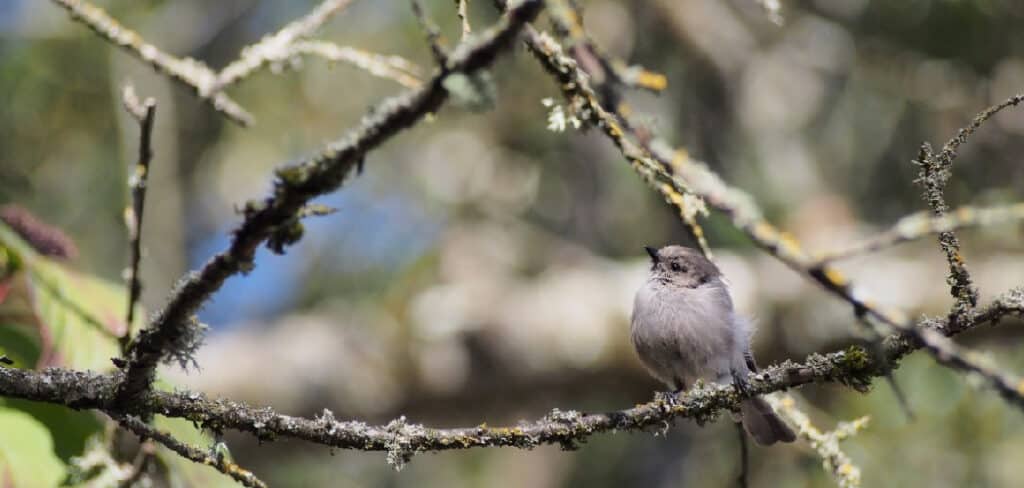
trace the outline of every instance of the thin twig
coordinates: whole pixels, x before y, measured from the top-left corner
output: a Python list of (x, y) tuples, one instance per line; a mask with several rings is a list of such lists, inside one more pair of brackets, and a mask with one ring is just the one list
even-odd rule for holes
[(833, 477), (840, 488), (853, 488), (861, 486), (861, 471), (839, 447), (839, 442), (852, 436), (867, 427), (869, 417), (862, 417), (850, 422), (840, 422), (835, 430), (828, 432), (823, 432), (814, 426), (807, 415), (796, 408), (795, 401), (791, 396), (783, 395), (781, 399), (770, 395), (765, 397), (779, 415), (786, 418), (798, 428), (798, 436), (808, 442), (821, 458), (823, 467)]
[(956, 136), (950, 139), (944, 146), (940, 154), (935, 156), (941, 165), (948, 168), (952, 165), (952, 162), (958, 155), (957, 151), (983, 124), (996, 114), (1004, 109), (1018, 105), (1024, 101), (1024, 94), (1019, 94), (1011, 97), (998, 104), (987, 108), (975, 116), (969, 125), (959, 130)]
[(447, 64), (448, 52), (444, 46), (441, 33), (439, 27), (430, 18), (426, 12), (420, 0), (411, 0), (411, 6), (415, 17), (417, 21), (426, 34), (427, 40), (436, 63), (442, 67)]
[[(951, 231), (939, 232), (938, 240), (941, 248), (946, 257), (950, 271), (947, 281), (950, 286), (950, 291), (955, 301), (950, 315), (958, 320), (965, 319), (976, 305), (979, 293), (972, 280), (960, 250), (960, 243), (955, 233)], [(948, 158), (935, 157), (929, 143), (923, 143), (920, 149), (918, 160), (914, 162), (922, 167), (917, 181), (924, 187), (924, 198), (928, 203), (936, 217), (942, 217), (949, 211), (945, 200), (944, 189), (951, 175), (952, 156)], [(951, 150), (948, 154), (955, 155)]]
[(740, 473), (737, 479), (737, 486), (740, 488), (749, 488), (749, 458), (747, 434), (741, 422), (735, 422), (734, 425), (738, 433), (738, 440), (740, 451)]
[(422, 83), (422, 71), (417, 65), (398, 56), (386, 56), (346, 46), (342, 46), (326, 41), (312, 41), (296, 41), (291, 47), (293, 53), (298, 54), (315, 55), (334, 62), (345, 62), (364, 70), (373, 75), (395, 81), (408, 88), (418, 88)]
[[(564, 37), (568, 38), (571, 47), (569, 52), (579, 69), (587, 73), (589, 86), (580, 90), (586, 94), (585, 98), (596, 100), (605, 112), (597, 117), (605, 122), (617, 116), (616, 124), (633, 133), (637, 130), (625, 115), (633, 112), (617, 89), (622, 86), (646, 88), (654, 92), (664, 90), (668, 83), (664, 75), (648, 72), (640, 68), (629, 68), (623, 60), (609, 56), (587, 34), (583, 27), (581, 9), (563, 0), (552, 0), (552, 14), (556, 26)], [(704, 257), (714, 259), (703, 228), (697, 220), (698, 215), (707, 215), (708, 211), (701, 199), (689, 191), (678, 191), (665, 183), (658, 183), (650, 173), (642, 170), (640, 165), (633, 165), (648, 184), (658, 187), (669, 203), (677, 208), (686, 230)], [(651, 151), (643, 146), (643, 137), (636, 137), (644, 159), (650, 159)], [(624, 157), (631, 158), (625, 151), (629, 144), (615, 141), (624, 151)], [(667, 164), (676, 165), (680, 160), (673, 157)], [(561, 47), (555, 44), (551, 46), (551, 51), (560, 51)], [(613, 128), (605, 123), (604, 128), (606, 134)]]
[(213, 90), (217, 79), (217, 73), (202, 62), (191, 58), (178, 58), (163, 51), (146, 41), (136, 32), (120, 24), (103, 10), (84, 0), (51, 0), (71, 13), (73, 19), (83, 23), (100, 36), (124, 49), (139, 59), (151, 65), (159, 72), (167, 75), (174, 80), (191, 88), (202, 99), (212, 104), (213, 108), (231, 120), (243, 126), (250, 126), (254, 121), (252, 115), (222, 92)]
[[(224, 90), (268, 65), (286, 62), (297, 54), (323, 54), (324, 46), (308, 46), (297, 48), (296, 44), (302, 43), (334, 15), (349, 5), (353, 0), (325, 0), (308, 14), (286, 25), (278, 31), (243, 49), (239, 57), (217, 72), (202, 62), (191, 58), (179, 58), (165, 52), (147, 42), (137, 33), (120, 24), (103, 10), (85, 0), (52, 0), (70, 13), (73, 19), (82, 22), (102, 37), (126, 50), (137, 58), (150, 64), (158, 71), (189, 87), (202, 99), (212, 104), (215, 109), (243, 127), (254, 124), (254, 117), (226, 95)], [(411, 80), (416, 77), (412, 64), (393, 56), (383, 56), (356, 50), (348, 51), (343, 49), (341, 53), (334, 53), (336, 60), (349, 62), (365, 69), (372, 74), (393, 79), (406, 86), (415, 86)]]
[(465, 41), (472, 33), (471, 27), (468, 14), (468, 6), (469, 0), (455, 0), (457, 16), (458, 16), (461, 22), (462, 30), (462, 41)]
[(305, 16), (288, 24), (275, 33), (265, 36), (259, 41), (244, 48), (238, 58), (223, 68), (217, 76), (213, 89), (220, 91), (247, 77), (257, 70), (271, 63), (284, 61), (291, 57), (290, 47), (295, 42), (311, 35), (334, 15), (347, 7), (353, 0), (325, 0)]
[(126, 352), (131, 339), (131, 331), (135, 316), (135, 310), (142, 288), (139, 276), (139, 267), (141, 259), (141, 239), (145, 200), (150, 163), (153, 155), (152, 146), (152, 131), (155, 117), (156, 103), (153, 98), (148, 98), (141, 104), (132, 85), (127, 84), (123, 92), (123, 101), (127, 110), (140, 125), (139, 155), (128, 182), (131, 194), (131, 205), (124, 210), (130, 245), (130, 260), (126, 278), (128, 283), (128, 297), (125, 332), (119, 339), (122, 355)]
[(453, 52), (445, 69), (439, 71), (421, 87), (386, 100), (364, 118), (360, 126), (326, 147), (320, 154), (299, 164), (278, 170), (273, 193), (262, 201), (246, 204), (244, 221), (235, 229), (230, 247), (210, 259), (199, 271), (188, 274), (174, 290), (167, 305), (155, 315), (149, 327), (142, 331), (130, 347), (125, 378), (118, 391), (118, 403), (126, 407), (136, 401), (141, 393), (151, 387), (157, 362), (170, 359), (187, 365), (202, 334), (192, 317), (197, 308), (220, 288), (227, 278), (252, 268), (256, 248), (265, 242), (277, 252), (301, 237), (302, 227), (296, 216), (309, 200), (339, 188), (353, 169), (360, 165), (367, 153), (430, 113), (434, 113), (446, 101), (448, 92), (443, 86), (444, 79), (453, 72), (472, 72), (492, 63), (499, 51), (509, 44), (525, 24), (540, 12), (541, 0), (522, 0), (494, 26)]
[(149, 425), (145, 422), (131, 415), (113, 416), (122, 426), (139, 436), (141, 440), (151, 439), (161, 444), (179, 455), (196, 463), (209, 466), (234, 479), (246, 487), (264, 488), (268, 486), (253, 474), (222, 456), (213, 455), (184, 443), (176, 439), (168, 433), (163, 432)]
[(984, 226), (1015, 221), (1024, 220), (1024, 202), (993, 207), (962, 207), (951, 212), (946, 212), (941, 216), (935, 216), (930, 211), (916, 213), (899, 219), (891, 228), (868, 239), (818, 255), (816, 265), (821, 265), (863, 254), (873, 253), (902, 243), (912, 241), (931, 234), (939, 234), (965, 228)]
[(901, 410), (907, 418), (907, 420), (911, 422), (915, 420), (915, 415), (904, 391), (891, 372), (885, 376), (886, 381), (894, 395)]
[(155, 445), (151, 439), (140, 436), (140, 444), (138, 452), (132, 464), (132, 470), (130, 475), (119, 484), (119, 488), (130, 488), (140, 481), (145, 474), (155, 455)]
[(641, 66), (628, 64), (623, 60), (608, 53), (583, 29), (583, 12), (579, 3), (562, 0), (553, 0), (551, 8), (555, 16), (559, 17), (560, 34), (568, 40), (570, 54), (591, 77), (592, 86), (597, 88), (605, 106), (622, 110), (626, 108), (619, 105), (624, 103), (614, 90), (601, 90), (607, 84), (618, 84), (626, 87), (643, 89), (653, 93), (660, 93), (667, 88), (667, 79), (665, 75), (648, 70)]
[[(939, 153), (935, 155), (929, 143), (922, 144), (916, 163), (922, 167), (917, 181), (924, 187), (923, 197), (935, 215), (940, 217), (948, 213), (948, 206), (945, 199), (944, 190), (952, 174), (952, 165), (958, 154), (958, 149), (988, 120), (1003, 109), (1020, 104), (1024, 99), (1024, 95), (1016, 95), (996, 105), (988, 108), (977, 115), (967, 127), (961, 128), (953, 138), (945, 144)], [(954, 328), (957, 321), (965, 321), (976, 305), (979, 292), (974, 285), (961, 253), (959, 239), (951, 230), (939, 233), (940, 247), (945, 255), (950, 269), (948, 280), (955, 303), (950, 313)]]

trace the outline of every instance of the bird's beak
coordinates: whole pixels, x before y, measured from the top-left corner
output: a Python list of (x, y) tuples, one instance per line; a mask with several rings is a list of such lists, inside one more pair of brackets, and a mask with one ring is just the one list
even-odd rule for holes
[(655, 248), (649, 246), (645, 246), (644, 248), (651, 258), (653, 263), (657, 263), (659, 260), (658, 254), (658, 250)]

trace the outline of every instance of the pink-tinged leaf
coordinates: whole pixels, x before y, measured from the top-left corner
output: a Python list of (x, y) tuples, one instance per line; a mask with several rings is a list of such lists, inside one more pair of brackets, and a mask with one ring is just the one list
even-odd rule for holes
[(14, 482), (13, 473), (9, 467), (5, 466), (3, 472), (3, 488), (14, 488)]
[[(110, 358), (120, 355), (118, 340), (128, 328), (124, 318), (128, 298), (125, 285), (74, 271), (63, 264), (37, 252), (6, 225), (0, 222), (0, 247), (13, 265), (7, 270), (15, 273), (3, 280), (5, 300), (0, 301), (0, 316), (29, 316), (29, 320), (19, 320), (17, 326), (35, 326), (40, 352), (38, 367), (61, 366), (101, 371), (113, 368)], [(133, 326), (136, 330), (144, 315), (141, 310), (136, 310), (135, 317), (139, 318)]]
[(12, 286), (13, 286), (12, 279), (8, 277), (0, 281), (0, 306), (5, 302), (8, 295)]
[(124, 286), (70, 270), (59, 263), (39, 258), (27, 270), (32, 309), (40, 327), (39, 335), (44, 352), (40, 365), (51, 366), (65, 366), (83, 369), (108, 370), (113, 366), (109, 359), (120, 354), (118, 339), (127, 329), (122, 318), (127, 300)]

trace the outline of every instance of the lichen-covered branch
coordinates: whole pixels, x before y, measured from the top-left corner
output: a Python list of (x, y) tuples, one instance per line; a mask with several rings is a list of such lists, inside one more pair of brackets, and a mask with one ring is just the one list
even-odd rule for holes
[(433, 56), (438, 65), (442, 66), (446, 65), (448, 53), (442, 42), (442, 35), (439, 27), (427, 14), (420, 0), (411, 0), (411, 5), (414, 15), (425, 34)]
[[(525, 30), (527, 46), (545, 68), (557, 81), (570, 102), (582, 106), (587, 119), (602, 130), (617, 146), (636, 172), (651, 186), (683, 212), (683, 195), (692, 193), (728, 217), (736, 228), (743, 232), (756, 244), (790, 267), (816, 282), (826, 290), (849, 303), (858, 316), (871, 318), (883, 332), (893, 332), (911, 339), (944, 366), (980, 375), (1005, 398), (1024, 410), (1024, 392), (1015, 376), (990, 367), (973, 354), (933, 331), (918, 328), (901, 313), (883, 308), (859, 292), (855, 293), (853, 283), (835, 268), (816, 262), (792, 236), (779, 230), (762, 218), (758, 208), (747, 194), (727, 184), (704, 164), (691, 158), (683, 151), (675, 151), (667, 144), (648, 135), (640, 136), (629, 123), (626, 116), (604, 107), (575, 60), (565, 55), (561, 46), (553, 38), (530, 27)], [(554, 20), (565, 22), (556, 15)]]
[(861, 486), (861, 471), (839, 447), (839, 442), (852, 436), (867, 427), (869, 417), (862, 417), (849, 422), (840, 422), (834, 431), (823, 432), (812, 424), (809, 417), (797, 408), (794, 399), (788, 395), (784, 395), (780, 398), (769, 394), (766, 399), (779, 414), (798, 428), (798, 436), (808, 442), (821, 458), (824, 469), (832, 475), (840, 488), (855, 488)]
[(229, 277), (252, 268), (256, 249), (265, 242), (274, 252), (283, 252), (284, 247), (299, 240), (303, 231), (297, 214), (312, 198), (336, 190), (353, 170), (361, 165), (367, 153), (429, 113), (436, 112), (448, 96), (443, 83), (448, 74), (475, 71), (491, 63), (502, 48), (508, 45), (526, 23), (537, 15), (542, 5), (541, 0), (523, 0), (510, 9), (498, 24), (453, 51), (446, 66), (421, 87), (385, 101), (367, 115), (359, 126), (326, 147), (316, 156), (298, 164), (278, 170), (272, 194), (260, 202), (249, 202), (244, 209), (245, 219), (234, 231), (230, 247), (212, 258), (198, 271), (189, 274), (179, 282), (166, 305), (155, 314), (148, 327), (142, 331), (130, 347), (124, 381), (118, 391), (118, 403), (125, 407), (136, 401), (141, 393), (150, 387), (157, 363), (163, 360), (174, 360), (187, 365), (202, 331), (192, 315)]
[(139, 59), (153, 66), (157, 71), (190, 88), (202, 99), (212, 104), (215, 110), (223, 114), (229, 119), (244, 126), (251, 125), (254, 120), (252, 115), (222, 92), (214, 90), (217, 78), (216, 72), (200, 61), (190, 58), (178, 58), (163, 51), (146, 41), (136, 32), (120, 24), (102, 9), (84, 0), (52, 0), (70, 13), (72, 18), (83, 23), (100, 36), (130, 53)]
[(216, 91), (220, 91), (250, 75), (262, 67), (271, 63), (284, 61), (292, 56), (290, 49), (293, 43), (303, 38), (309, 37), (335, 14), (346, 8), (353, 0), (325, 0), (305, 16), (288, 24), (275, 33), (266, 36), (259, 41), (244, 48), (239, 58), (223, 68), (218, 75), (212, 88)]
[[(958, 319), (965, 318), (976, 305), (978, 297), (978, 291), (973, 282), (960, 251), (960, 243), (955, 233), (951, 231), (940, 232), (938, 238), (940, 247), (945, 255), (951, 272), (947, 279), (955, 303), (950, 315)], [(917, 181), (924, 187), (924, 197), (936, 217), (943, 217), (949, 210), (944, 195), (944, 189), (951, 175), (952, 158), (941, 158), (934, 155), (931, 146), (927, 143), (923, 143), (916, 163), (922, 167)]]
[(906, 242), (912, 241), (931, 234), (939, 234), (960, 229), (1024, 220), (1024, 202), (1016, 204), (992, 207), (962, 207), (940, 216), (934, 216), (932, 212), (921, 212), (903, 217), (887, 230), (865, 240), (837, 249), (818, 254), (817, 263), (823, 264), (851, 257), (876, 252)]
[(455, 0), (457, 16), (460, 19), (462, 31), (462, 39), (463, 41), (472, 34), (472, 29), (470, 23), (468, 12), (468, 4), (469, 0)]
[[(1020, 104), (1024, 99), (1024, 95), (1016, 95), (994, 106), (988, 108), (976, 116), (969, 125), (959, 130), (956, 136), (946, 143), (938, 154), (934, 153), (931, 146), (927, 143), (922, 144), (916, 163), (922, 167), (917, 181), (924, 187), (923, 196), (935, 216), (941, 217), (947, 213), (949, 208), (945, 198), (944, 190), (952, 174), (952, 163), (958, 155), (958, 150), (979, 127), (997, 113), (1006, 108)], [(961, 253), (959, 241), (953, 230), (938, 233), (940, 246), (946, 257), (950, 270), (948, 280), (951, 294), (956, 301), (950, 313), (954, 322), (966, 320), (978, 301), (978, 290), (974, 285)]]
[(177, 454), (196, 463), (209, 466), (234, 479), (244, 486), (254, 488), (267, 488), (266, 484), (249, 471), (228, 460), (223, 456), (217, 456), (179, 441), (169, 434), (156, 429), (140, 419), (131, 415), (113, 416), (122, 426), (136, 434), (143, 441), (150, 439), (158, 442)]
[(128, 299), (126, 317), (126, 328), (124, 334), (120, 339), (122, 353), (126, 353), (131, 337), (131, 331), (135, 316), (135, 310), (142, 288), (139, 277), (139, 267), (141, 259), (141, 232), (150, 161), (153, 155), (151, 140), (156, 108), (155, 99), (147, 98), (144, 102), (140, 102), (131, 84), (125, 86), (123, 93), (123, 101), (126, 109), (140, 125), (139, 155), (129, 180), (131, 203), (126, 209), (125, 216), (130, 246), (130, 258), (127, 276), (128, 288)]
[(619, 104), (624, 103), (615, 89), (604, 90), (605, 87), (612, 88), (617, 85), (632, 88), (639, 88), (655, 93), (661, 93), (668, 85), (666, 75), (650, 71), (640, 66), (630, 65), (623, 60), (611, 55), (602, 48), (588, 35), (583, 27), (583, 12), (579, 2), (563, 0), (551, 0), (551, 12), (557, 19), (556, 25), (562, 31), (558, 33), (568, 39), (570, 54), (590, 76), (592, 85), (599, 93), (605, 106), (619, 109)]
[(309, 37), (335, 14), (345, 9), (353, 0), (325, 0), (306, 15), (288, 24), (278, 31), (243, 49), (239, 57), (218, 72), (199, 60), (175, 57), (147, 42), (137, 33), (119, 23), (102, 9), (84, 0), (52, 0), (70, 13), (72, 18), (81, 22), (105, 39), (121, 47), (139, 59), (150, 64), (158, 71), (191, 88), (197, 95), (231, 120), (243, 126), (254, 124), (254, 117), (224, 93), (225, 89), (248, 77), (265, 66), (288, 62), (297, 55), (314, 54), (335, 61), (348, 62), (376, 76), (392, 79), (407, 87), (414, 87), (419, 85), (414, 65), (396, 56), (384, 56), (346, 47), (341, 47), (325, 41), (308, 41)]
[[(155, 414), (188, 419), (217, 430), (231, 429), (250, 433), (263, 440), (288, 437), (339, 448), (388, 452), (389, 460), (399, 466), (417, 452), (504, 446), (530, 448), (543, 444), (555, 444), (570, 449), (598, 433), (659, 427), (678, 418), (689, 418), (701, 423), (711, 420), (724, 410), (735, 409), (744, 398), (788, 389), (810, 383), (839, 383), (864, 392), (876, 377), (885, 375), (898, 365), (900, 359), (922, 346), (903, 336), (893, 335), (880, 342), (880, 354), (873, 354), (857, 346), (826, 354), (812, 354), (801, 363), (787, 362), (767, 368), (747, 376), (747, 387), (738, 392), (732, 385), (696, 385), (672, 405), (660, 398), (628, 409), (605, 413), (584, 413), (554, 409), (542, 418), (506, 427), (477, 426), (473, 427), (438, 429), (410, 423), (403, 417), (384, 425), (373, 426), (357, 421), (337, 421), (328, 410), (313, 419), (283, 415), (265, 407), (256, 407), (228, 400), (207, 398), (201, 394), (184, 391), (169, 392), (145, 390), (130, 411), (124, 411), (116, 401), (116, 392), (123, 376), (120, 372), (108, 375), (91, 372), (54, 369), (40, 371), (0, 368), (0, 396), (59, 404), (78, 409), (97, 409), (113, 415), (134, 415)], [(1024, 289), (1015, 289), (977, 312), (966, 329), (997, 322), (1005, 316), (1024, 314)], [(922, 319), (917, 326), (937, 332), (948, 332), (946, 318)]]
[(340, 46), (331, 42), (311, 40), (294, 42), (291, 46), (291, 52), (295, 54), (314, 55), (333, 62), (344, 62), (364, 70), (372, 75), (392, 80), (408, 88), (418, 88), (422, 83), (422, 71), (419, 66), (399, 56), (386, 56), (346, 46)]

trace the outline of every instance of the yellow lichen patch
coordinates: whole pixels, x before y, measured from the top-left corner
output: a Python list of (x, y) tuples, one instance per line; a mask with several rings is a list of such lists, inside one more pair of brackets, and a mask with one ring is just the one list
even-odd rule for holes
[(783, 232), (778, 235), (779, 246), (782, 250), (794, 256), (799, 256), (803, 254), (802, 247), (797, 239), (791, 234), (787, 232)]
[[(885, 316), (888, 317), (888, 320), (894, 323), (907, 325), (907, 317), (901, 312), (897, 310), (885, 310)], [(868, 303), (865, 305), (869, 308), (874, 308), (874, 304)]]
[(771, 225), (763, 221), (758, 221), (752, 227), (752, 234), (755, 239), (761, 242), (778, 242), (778, 231)]
[(666, 183), (659, 183), (659, 189), (665, 196), (667, 200), (671, 203), (678, 205), (684, 205), (684, 200), (682, 195), (674, 190), (671, 186)]
[(690, 158), (688, 152), (684, 149), (681, 148), (676, 150), (673, 158), (671, 162), (671, 166), (675, 169), (679, 169), (689, 162)]
[(616, 108), (616, 112), (623, 118), (627, 118), (631, 116), (633, 112), (632, 107), (628, 103), (624, 102), (620, 102)]
[(576, 12), (569, 8), (565, 8), (563, 7), (557, 11), (563, 16), (563, 20), (569, 28), (569, 33), (571, 37), (578, 38), (584, 36), (584, 32)]
[(825, 267), (822, 271), (822, 273), (827, 280), (832, 284), (839, 287), (845, 287), (850, 282), (841, 272), (834, 268), (830, 267)]
[(611, 120), (606, 121), (607, 132), (609, 136), (615, 139), (621, 139), (623, 136), (623, 132), (620, 126), (615, 122)]
[(661, 74), (645, 70), (641, 70), (636, 79), (636, 85), (655, 91), (661, 91), (667, 88), (667, 78)]

